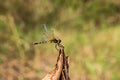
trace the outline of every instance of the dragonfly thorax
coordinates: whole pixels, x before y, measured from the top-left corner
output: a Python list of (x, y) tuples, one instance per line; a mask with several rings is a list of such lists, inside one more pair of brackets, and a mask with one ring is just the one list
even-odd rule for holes
[(62, 43), (61, 42), (61, 40), (59, 39), (55, 39), (57, 38), (50, 40), (50, 42), (58, 44)]

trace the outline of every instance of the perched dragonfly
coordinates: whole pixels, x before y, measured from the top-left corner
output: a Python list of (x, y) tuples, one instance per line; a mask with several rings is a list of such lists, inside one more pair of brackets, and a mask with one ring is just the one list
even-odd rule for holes
[(55, 43), (55, 47), (57, 50), (60, 45), (61, 41), (62, 40), (55, 38), (55, 37), (52, 31), (50, 32), (48, 31), (46, 25), (44, 24), (43, 26), (45, 30), (44, 34), (42, 35), (44, 39), (42, 41), (33, 43), (33, 45), (35, 45), (47, 43)]

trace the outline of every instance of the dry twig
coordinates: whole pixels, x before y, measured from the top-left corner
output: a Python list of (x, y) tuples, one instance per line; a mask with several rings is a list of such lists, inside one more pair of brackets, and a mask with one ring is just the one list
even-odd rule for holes
[(70, 80), (69, 75), (69, 68), (68, 59), (68, 55), (66, 58), (64, 51), (64, 46), (60, 45), (58, 59), (57, 57), (57, 62), (55, 68), (42, 79), (43, 80)]

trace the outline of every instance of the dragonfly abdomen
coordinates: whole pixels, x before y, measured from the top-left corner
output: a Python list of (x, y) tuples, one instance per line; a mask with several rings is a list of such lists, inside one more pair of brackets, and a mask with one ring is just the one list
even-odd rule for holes
[(49, 41), (40, 41), (42, 42), (37, 42), (33, 43), (34, 45), (41, 44), (47, 43)]

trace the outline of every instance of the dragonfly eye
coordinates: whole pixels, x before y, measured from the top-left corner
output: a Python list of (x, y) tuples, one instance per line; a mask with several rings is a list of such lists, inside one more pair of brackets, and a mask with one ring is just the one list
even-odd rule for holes
[(61, 43), (61, 40), (59, 38), (58, 43)]

